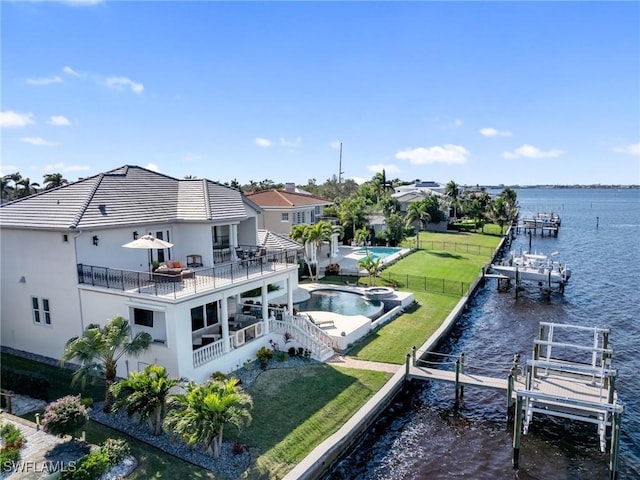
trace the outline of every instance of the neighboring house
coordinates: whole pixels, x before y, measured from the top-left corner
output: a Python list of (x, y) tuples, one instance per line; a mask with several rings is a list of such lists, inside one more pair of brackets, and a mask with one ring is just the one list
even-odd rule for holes
[(423, 192), (429, 194), (444, 195), (446, 189), (446, 185), (437, 182), (431, 181), (417, 181), (413, 184), (407, 185), (403, 185), (395, 187), (394, 192), (397, 194), (405, 193), (413, 191), (418, 191)]
[[(165, 366), (172, 376), (202, 381), (215, 371), (230, 372), (255, 357), (257, 350), (272, 340), (280, 341), (285, 331), (294, 336), (294, 344), (310, 349), (315, 358), (325, 359), (332, 354), (330, 339), (306, 320), (288, 314), (293, 311), (292, 297), (297, 287), (297, 250), (259, 248), (257, 219), (261, 208), (234, 189), (206, 179), (179, 180), (136, 166), (123, 167), (0, 206), (0, 242), (1, 346), (59, 359), (69, 338), (80, 335), (89, 324), (103, 324), (117, 314), (128, 319), (134, 332), (148, 331), (155, 341), (139, 358), (128, 358), (119, 364), (120, 377), (156, 362)], [(173, 244), (172, 248), (148, 250), (122, 247), (147, 233)], [(270, 305), (272, 286), (277, 285), (277, 295), (288, 300), (282, 305)], [(150, 261), (164, 263), (163, 267), (151, 272)], [(242, 295), (254, 294), (251, 307)]]
[(392, 197), (396, 199), (400, 206), (400, 213), (404, 215), (408, 210), (408, 206), (413, 202), (422, 200), (429, 196), (432, 193), (428, 192), (419, 190), (411, 190), (392, 194)]
[(287, 183), (284, 190), (270, 190), (246, 195), (250, 200), (260, 207), (261, 212), (258, 216), (258, 227), (276, 233), (288, 236), (291, 232), (293, 226), (300, 224), (315, 224), (322, 218), (324, 207), (334, 203), (329, 200), (304, 193), (297, 193), (294, 184)]

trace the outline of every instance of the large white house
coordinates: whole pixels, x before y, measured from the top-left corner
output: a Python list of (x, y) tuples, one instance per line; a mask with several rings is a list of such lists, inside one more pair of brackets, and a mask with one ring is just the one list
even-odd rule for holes
[[(176, 179), (136, 166), (126, 166), (0, 206), (1, 346), (59, 359), (69, 338), (80, 335), (89, 324), (104, 324), (117, 314), (129, 319), (134, 332), (150, 332), (154, 342), (140, 357), (120, 361), (118, 375), (125, 376), (154, 362), (165, 366), (171, 375), (201, 381), (217, 370), (227, 373), (254, 359), (258, 349), (273, 340), (281, 344), (285, 333), (294, 336), (291, 345), (309, 349), (315, 358), (326, 359), (333, 353), (329, 336), (306, 319), (292, 315), (298, 267), (295, 249), (274, 249), (259, 245), (257, 218), (260, 208), (235, 189), (204, 179)], [(122, 247), (146, 234), (173, 244), (171, 248), (143, 249)]]

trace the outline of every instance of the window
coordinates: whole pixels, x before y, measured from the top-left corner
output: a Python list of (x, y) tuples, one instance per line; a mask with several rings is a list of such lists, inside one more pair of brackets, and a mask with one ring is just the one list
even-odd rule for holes
[(321, 216), (322, 214), (322, 207), (320, 206), (315, 206), (315, 207), (314, 211), (316, 216)]
[(219, 322), (218, 313), (218, 302), (212, 302), (205, 305), (206, 312), (206, 322), (207, 326), (211, 326)]
[(34, 322), (37, 324), (41, 324), (41, 319), (39, 305), (39, 299), (35, 297), (32, 297), (32, 306), (34, 318)]
[(281, 221), (284, 222), (289, 222), (289, 213), (287, 212), (281, 214)]
[[(44, 320), (44, 325), (51, 325), (51, 317), (50, 304), (48, 299), (40, 299), (36, 297), (32, 297), (32, 307), (33, 317), (34, 323), (38, 325), (42, 325)], [(39, 307), (42, 305), (42, 308)]]
[(142, 309), (134, 308), (134, 324), (137, 325), (153, 328), (153, 311)]
[(310, 223), (313, 224), (315, 223), (315, 213), (312, 209), (312, 211), (310, 211)]
[(49, 300), (47, 299), (43, 299), (43, 305), (44, 321), (46, 325), (51, 325), (51, 316)]
[(205, 324), (204, 323), (204, 310), (203, 306), (199, 306), (191, 309), (191, 315), (192, 331), (196, 331), (204, 328)]

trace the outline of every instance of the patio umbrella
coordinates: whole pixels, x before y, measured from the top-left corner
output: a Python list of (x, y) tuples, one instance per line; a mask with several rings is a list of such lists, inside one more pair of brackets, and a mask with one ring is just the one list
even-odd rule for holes
[(137, 239), (123, 245), (122, 246), (126, 248), (130, 248), (147, 249), (149, 253), (149, 268), (151, 271), (151, 261), (152, 255), (151, 251), (154, 249), (162, 249), (169, 248), (173, 247), (173, 244), (157, 238), (152, 235), (148, 234), (142, 236)]

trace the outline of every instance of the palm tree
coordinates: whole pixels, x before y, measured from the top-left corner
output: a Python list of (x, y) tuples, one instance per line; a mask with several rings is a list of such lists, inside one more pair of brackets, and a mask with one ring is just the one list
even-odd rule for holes
[(186, 393), (172, 396), (170, 403), (170, 407), (164, 422), (166, 430), (184, 439), (191, 446), (202, 444), (206, 453), (213, 454), (214, 458), (220, 458), (224, 427), (229, 424), (240, 428), (251, 420), (250, 409), (252, 405), (252, 400), (250, 396), (237, 386), (238, 382), (236, 378), (223, 381), (211, 381), (201, 385), (191, 382), (185, 387)]
[(369, 286), (373, 286), (376, 282), (375, 280), (377, 275), (380, 268), (380, 263), (381, 259), (378, 257), (373, 257), (370, 255), (368, 255), (362, 259), (358, 262), (358, 266), (366, 270), (369, 276)]
[(24, 177), (19, 180), (15, 185), (16, 195), (17, 198), (23, 198), (31, 195), (38, 192), (37, 188), (41, 186), (37, 182), (31, 183), (29, 177)]
[(62, 174), (58, 173), (54, 173), (52, 174), (47, 174), (43, 176), (44, 182), (44, 189), (47, 190), (58, 187), (63, 185), (68, 184), (68, 179), (63, 178)]
[(180, 384), (181, 379), (170, 379), (165, 368), (156, 364), (147, 366), (143, 372), (131, 372), (128, 379), (121, 380), (111, 386), (111, 391), (115, 399), (114, 409), (118, 410), (124, 408), (129, 416), (136, 415), (140, 424), (146, 421), (154, 435), (160, 435), (162, 431), (162, 423), (166, 413), (166, 403), (170, 390)]
[(419, 248), (419, 239), (420, 231), (427, 228), (427, 224), (432, 218), (429, 212), (429, 206), (426, 199), (413, 202), (408, 206), (405, 220), (408, 227), (413, 225), (415, 221), (419, 221), (419, 227), (416, 233), (416, 247)]
[(367, 245), (370, 238), (370, 232), (368, 228), (364, 227), (361, 228), (355, 231), (354, 236), (354, 241), (355, 241), (357, 245), (363, 244), (365, 247), (365, 254), (367, 254)]
[(507, 201), (501, 197), (499, 197), (490, 204), (487, 214), (490, 220), (494, 223), (500, 226), (501, 230), (501, 234), (503, 234), (504, 225), (510, 221), (510, 213), (511, 215), (510, 207)]
[[(314, 225), (299, 224), (293, 227), (290, 238), (305, 245), (304, 251), (305, 261), (308, 266), (311, 278), (314, 279), (313, 271), (311, 267), (312, 263), (316, 264), (315, 277), (317, 280), (318, 272), (318, 265), (321, 252), (322, 242), (329, 241), (334, 230), (332, 224), (326, 221), (322, 220)], [(315, 262), (311, 261), (307, 246), (312, 249), (315, 249)]]
[(114, 316), (104, 327), (94, 324), (88, 325), (82, 336), (71, 338), (67, 343), (61, 359), (61, 364), (73, 360), (81, 364), (72, 377), (73, 383), (80, 382), (83, 386), (88, 378), (104, 377), (106, 385), (104, 411), (110, 411), (113, 399), (110, 390), (111, 385), (115, 382), (118, 360), (125, 355), (137, 356), (148, 348), (153, 338), (147, 332), (139, 332), (133, 338), (129, 322), (121, 316)]
[(457, 218), (457, 210), (459, 193), (460, 193), (458, 186), (453, 180), (446, 184), (445, 195), (451, 199), (451, 204), (454, 209), (454, 218)]

